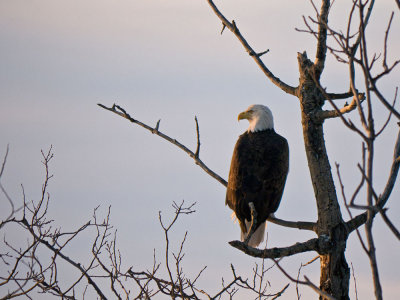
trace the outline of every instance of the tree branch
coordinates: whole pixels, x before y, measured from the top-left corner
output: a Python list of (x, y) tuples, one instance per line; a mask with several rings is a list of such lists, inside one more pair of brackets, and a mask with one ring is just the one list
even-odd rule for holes
[(316, 121), (321, 122), (327, 119), (341, 117), (342, 115), (350, 112), (357, 108), (357, 102), (356, 97), (354, 97), (351, 103), (346, 105), (342, 108), (340, 109), (328, 110), (324, 110), (318, 111), (315, 115)]
[[(385, 205), (389, 198), (394, 186), (398, 173), (399, 169), (400, 157), (400, 130), (396, 142), (394, 149), (393, 161), (391, 169), (388, 180), (384, 189), (383, 193), (380, 195), (376, 204), (372, 209), (373, 217), (375, 216), (377, 212), (383, 209)], [(365, 212), (348, 221), (347, 224), (349, 231), (349, 233), (365, 223), (367, 220), (368, 212)]]
[(4, 171), (8, 155), (9, 151), (9, 145), (7, 145), (6, 152), (4, 156), (3, 162), (2, 165), (0, 172), (0, 180), (2, 176)]
[[(331, 300), (335, 300), (337, 299), (333, 297), (320, 289), (311, 282), (307, 277), (308, 276), (304, 276), (305, 280), (306, 281), (301, 281), (297, 279), (295, 279), (291, 276), (282, 268), (277, 260), (273, 259), (274, 262), (279, 269), (288, 279), (297, 284), (300, 284), (309, 286), (311, 288), (321, 296), (322, 296), (326, 299)], [(298, 299), (300, 298), (298, 294)], [(319, 298), (322, 299), (324, 298)]]
[(6, 152), (4, 156), (3, 162), (0, 171), (0, 188), (3, 193), (5, 196), (11, 207), (11, 209), (10, 213), (6, 219), (0, 223), (0, 230), (4, 224), (13, 217), (14, 213), (16, 212), (14, 203), (3, 186), (1, 182), (1, 178), (5, 169), (6, 164), (8, 155), (9, 153), (9, 145), (7, 145)]
[(311, 251), (315, 251), (321, 254), (325, 254), (329, 252), (332, 246), (330, 239), (326, 235), (322, 235), (318, 238), (314, 238), (302, 243), (297, 243), (291, 246), (279, 248), (273, 248), (261, 250), (256, 248), (248, 247), (245, 243), (238, 241), (233, 241), (229, 242), (230, 245), (245, 253), (250, 256), (254, 257), (263, 258), (279, 258), (289, 256), (300, 253)]
[[(343, 114), (340, 113), (340, 110), (334, 102), (329, 97), (324, 88), (320, 85), (319, 81), (315, 78), (313, 78), (313, 80), (315, 84), (325, 98), (333, 106), (334, 110), (338, 112), (337, 115), (348, 128), (358, 133), (364, 140), (368, 142), (368, 137), (349, 120), (345, 119), (343, 115)], [(365, 96), (364, 93), (358, 93), (354, 86), (353, 86), (351, 82), (351, 88), (353, 95), (358, 95), (358, 97), (354, 97), (352, 101), (356, 100), (356, 106), (359, 110), (360, 112), (361, 110), (360, 115), (363, 116), (361, 104), (361, 100), (363, 100)], [(320, 119), (318, 115), (322, 112), (321, 111), (317, 111), (317, 112), (313, 114), (315, 121), (323, 122), (324, 118)]]
[(386, 210), (384, 209), (380, 211), (380, 213), (384, 221), (392, 232), (396, 237), (396, 238), (400, 240), (400, 233), (399, 231), (390, 220), (386, 214)]
[(328, 17), (330, 5), (330, 0), (323, 0), (321, 7), (321, 14), (319, 15), (318, 26), (318, 35), (317, 39), (318, 41), (317, 45), (316, 58), (314, 65), (315, 69), (315, 75), (317, 79), (319, 79), (325, 65), (326, 54), (327, 48), (326, 42), (327, 38), (327, 29)]
[(294, 95), (296, 94), (296, 88), (293, 87), (283, 82), (270, 71), (265, 65), (260, 58), (264, 54), (268, 52), (268, 50), (260, 53), (256, 53), (241, 34), (235, 22), (236, 21), (229, 22), (225, 17), (219, 10), (213, 2), (212, 0), (207, 0), (210, 6), (219, 19), (222, 21), (223, 27), (222, 33), (225, 28), (228, 28), (237, 38), (251, 57), (253, 58), (256, 63), (267, 77), (271, 80), (271, 82), (280, 88), (280, 89), (289, 94)]
[[(354, 96), (355, 95), (351, 92), (353, 91), (348, 91), (350, 92), (340, 93), (326, 93), (329, 99), (333, 100), (346, 99)], [(359, 96), (361, 95), (360, 93)]]
[(195, 116), (196, 129), (197, 141), (197, 146), (195, 154), (196, 159), (197, 158), (199, 158), (200, 148), (201, 143), (200, 142), (200, 137), (199, 126), (197, 116)]
[(317, 230), (317, 225), (315, 222), (293, 221), (288, 221), (280, 219), (277, 218), (273, 216), (269, 216), (268, 221), (277, 225), (278, 225), (291, 228), (296, 228), (302, 230), (308, 230), (316, 232)]
[(20, 223), (24, 224), (33, 237), (39, 242), (45, 246), (56, 255), (60, 257), (65, 261), (76, 268), (81, 272), (82, 276), (86, 278), (89, 284), (94, 288), (101, 299), (107, 299), (97, 284), (93, 281), (92, 277), (88, 274), (84, 267), (79, 263), (77, 263), (67, 256), (63, 254), (60, 250), (61, 249), (57, 249), (47, 241), (39, 237), (34, 231), (31, 227), (31, 225), (26, 221), (28, 220), (24, 219)]
[(169, 142), (173, 144), (188, 154), (195, 161), (196, 165), (200, 167), (208, 174), (219, 182), (226, 187), (228, 182), (221, 177), (213, 171), (206, 166), (199, 157), (200, 143), (200, 136), (198, 126), (197, 117), (196, 120), (197, 144), (197, 149), (195, 153), (179, 142), (175, 139), (173, 139), (160, 131), (159, 130), (159, 120), (157, 123), (156, 127), (152, 127), (133, 118), (121, 107), (115, 104), (111, 107), (108, 107), (102, 104), (97, 104), (102, 108), (112, 112), (148, 130), (152, 133), (157, 135)]

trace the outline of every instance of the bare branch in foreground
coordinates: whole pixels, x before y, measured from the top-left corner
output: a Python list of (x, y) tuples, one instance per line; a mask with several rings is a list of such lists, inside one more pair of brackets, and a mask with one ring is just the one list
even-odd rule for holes
[[(48, 211), (48, 205), (50, 197), (47, 191), (49, 181), (52, 177), (49, 172), (49, 163), (53, 156), (51, 148), (47, 153), (42, 152), (45, 177), (41, 192), (41, 196), (37, 203), (33, 201), (29, 203), (24, 200), (21, 216), (15, 216), (11, 219), (3, 221), (1, 229), (5, 230), (8, 225), (15, 226), (20, 230), (19, 233), (27, 239), (25, 245), (21, 245), (10, 243), (4, 237), (4, 243), (8, 250), (8, 256), (3, 261), (3, 265), (0, 269), (0, 286), (8, 286), (10, 291), (6, 297), (7, 299), (22, 295), (30, 298), (29, 294), (34, 291), (38, 291), (55, 295), (61, 296), (67, 299), (75, 299), (74, 295), (69, 294), (69, 291), (74, 290), (75, 286), (80, 283), (82, 278), (86, 278), (88, 283), (95, 291), (101, 299), (107, 299), (89, 272), (95, 268), (93, 265), (94, 259), (89, 263), (87, 267), (66, 255), (64, 251), (65, 247), (80, 233), (90, 226), (108, 226), (103, 224), (93, 224), (89, 222), (75, 231), (62, 233), (52, 225), (53, 221), (48, 219), (47, 215)], [(79, 278), (68, 287), (61, 287), (57, 277), (59, 270), (58, 263), (60, 259), (68, 265), (78, 270), (80, 274)], [(49, 259), (45, 260), (41, 256), (48, 254)], [(5, 276), (3, 272), (7, 272)]]
[[(258, 274), (258, 269), (254, 270), (253, 282), (237, 274), (232, 264), (233, 277), (228, 283), (223, 282), (221, 289), (213, 296), (197, 286), (199, 278), (207, 268), (203, 268), (191, 278), (185, 274), (183, 266), (184, 256), (184, 245), (187, 240), (187, 231), (177, 252), (172, 252), (169, 235), (179, 216), (195, 213), (194, 204), (188, 205), (173, 203), (174, 215), (169, 223), (165, 223), (159, 214), (160, 224), (165, 234), (165, 255), (164, 266), (156, 261), (155, 250), (153, 267), (145, 271), (134, 271), (132, 266), (126, 272), (121, 271), (122, 261), (121, 254), (116, 245), (116, 231), (112, 235), (110, 221), (110, 207), (105, 218), (101, 221), (97, 216), (97, 207), (94, 211), (93, 219), (76, 229), (66, 231), (62, 231), (54, 226), (53, 221), (48, 219), (48, 202), (50, 198), (48, 193), (49, 181), (51, 177), (48, 164), (53, 156), (52, 151), (42, 153), (45, 172), (45, 177), (39, 200), (26, 203), (24, 194), (24, 206), (19, 215), (9, 220), (4, 221), (1, 230), (5, 230), (8, 225), (16, 225), (27, 238), (26, 242), (23, 247), (11, 243), (4, 239), (4, 246), (8, 249), (7, 253), (1, 253), (0, 260), (0, 285), (7, 290), (6, 294), (0, 295), (0, 299), (8, 299), (23, 296), (29, 299), (35, 298), (35, 293), (48, 294), (59, 298), (71, 300), (96, 296), (100, 299), (150, 299), (154, 296), (162, 295), (174, 299), (201, 299), (205, 295), (210, 299), (219, 299), (226, 296), (231, 299), (237, 294), (241, 297), (239, 291), (245, 291), (258, 299), (277, 299), (286, 291), (288, 284), (276, 293), (270, 293), (269, 280), (264, 280), (266, 271), (262, 268), (262, 275)], [(94, 231), (94, 238), (88, 248), (89, 260), (84, 263), (67, 254), (67, 249), (83, 231), (87, 233), (89, 229)], [(68, 267), (78, 270), (70, 282), (59, 279)], [(158, 274), (164, 271), (168, 273), (165, 279)], [(80, 241), (79, 248), (84, 249), (85, 245)]]
[(306, 284), (307, 285), (313, 289), (316, 292), (320, 295), (327, 299), (332, 300), (336, 300), (336, 298), (326, 293), (320, 289), (314, 284), (309, 280), (307, 276), (304, 276), (304, 277)]
[(4, 157), (0, 172), (0, 188), (2, 192), (6, 198), (11, 207), (10, 212), (8, 216), (5, 220), (0, 223), (0, 230), (2, 227), (4, 222), (9, 220), (12, 218), (16, 211), (14, 204), (12, 200), (6, 191), (1, 182), (2, 176), (5, 169), (6, 164), (8, 155), (9, 153), (9, 145), (7, 145), (6, 152), (4, 156)]
[[(252, 282), (236, 274), (235, 268), (232, 264), (231, 267), (233, 277), (231, 281), (227, 283), (222, 278), (222, 286), (220, 290), (213, 295), (203, 289), (198, 288), (196, 285), (198, 278), (202, 275), (206, 268), (205, 266), (192, 281), (184, 274), (182, 264), (185, 253), (183, 252), (184, 244), (187, 238), (187, 232), (185, 235), (177, 253), (172, 253), (175, 269), (172, 268), (171, 250), (169, 235), (171, 230), (179, 217), (183, 214), (190, 214), (194, 212), (193, 208), (194, 204), (184, 208), (184, 201), (180, 205), (174, 203), (175, 214), (167, 225), (161, 220), (161, 214), (159, 215), (161, 227), (163, 228), (165, 235), (165, 266), (167, 273), (167, 279), (157, 276), (160, 265), (156, 263), (154, 253), (154, 266), (152, 271), (144, 271), (136, 272), (130, 268), (126, 273), (121, 275), (125, 277), (134, 279), (140, 288), (140, 293), (137, 298), (143, 298), (145, 295), (150, 297), (158, 293), (175, 299), (179, 298), (184, 299), (200, 299), (200, 294), (204, 295), (209, 299), (221, 299), (224, 295), (232, 299), (237, 294), (239, 290), (244, 290), (248, 291), (258, 299), (266, 298), (271, 298), (276, 299), (282, 295), (289, 285), (287, 285), (280, 291), (273, 294), (267, 293), (267, 285), (261, 288), (263, 282), (262, 277), (266, 271), (262, 268), (262, 276), (258, 273), (258, 269), (253, 270), (254, 274)], [(153, 289), (149, 288), (151, 283), (156, 285)]]
[(309, 280), (307, 276), (304, 276), (305, 281), (300, 281), (302, 280), (295, 279), (291, 276), (280, 266), (279, 261), (272, 259), (280, 270), (288, 279), (297, 284), (300, 284), (308, 286), (314, 290), (317, 293), (327, 299), (331, 300), (335, 300), (337, 299), (333, 297), (320, 289), (314, 284)]
[(298, 286), (300, 281), (299, 279), (302, 268), (311, 264), (316, 261), (321, 257), (319, 255), (317, 256), (305, 264), (301, 263), (300, 268), (299, 266), (296, 282), (296, 289), (297, 299), (300, 300), (301, 297)]
[[(345, 194), (343, 181), (342, 180), (339, 168), (340, 167), (338, 163), (335, 163), (337, 171), (338, 181), (339, 179), (339, 184), (341, 188), (341, 191), (344, 204), (350, 218), (351, 220), (353, 217), (353, 215), (350, 209), (350, 207), (353, 207), (351, 202), (348, 204), (347, 198)], [(363, 248), (365, 252), (368, 252), (360, 232), (358, 228), (356, 228), (356, 232), (359, 239), (360, 243)], [(356, 189), (355, 195), (359, 190), (363, 184), (365, 180), (363, 176), (361, 182), (359, 185)], [(354, 199), (354, 194), (353, 197), (351, 201), (353, 201)]]
[[(381, 195), (379, 197), (375, 209), (372, 210), (374, 215), (379, 211), (383, 209), (387, 202), (393, 189), (398, 174), (400, 163), (400, 130), (399, 132), (394, 149), (393, 161), (390, 173), (385, 187)], [(362, 225), (367, 221), (367, 215), (368, 211), (361, 214), (348, 221), (347, 224), (349, 231), (350, 232)]]

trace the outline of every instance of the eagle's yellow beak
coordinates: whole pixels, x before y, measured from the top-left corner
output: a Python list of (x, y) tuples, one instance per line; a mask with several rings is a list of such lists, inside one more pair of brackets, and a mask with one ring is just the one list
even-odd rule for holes
[(252, 114), (248, 111), (243, 111), (245, 112), (241, 112), (238, 116), (238, 121), (242, 120), (243, 119), (249, 119), (251, 115)]

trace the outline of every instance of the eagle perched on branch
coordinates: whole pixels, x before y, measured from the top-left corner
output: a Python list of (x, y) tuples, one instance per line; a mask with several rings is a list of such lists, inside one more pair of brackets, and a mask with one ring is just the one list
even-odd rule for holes
[(251, 105), (248, 109), (238, 115), (238, 120), (247, 119), (250, 125), (247, 131), (240, 136), (235, 146), (233, 153), (229, 175), (226, 197), (226, 203), (234, 212), (239, 222), (241, 230), (241, 240), (244, 241), (250, 231), (251, 221), (251, 214), (249, 203), (253, 202), (257, 215), (256, 222), (257, 228), (249, 241), (248, 245), (253, 247), (257, 246), (263, 241), (267, 218), (276, 211), (280, 203), (288, 172), (289, 166), (289, 150), (287, 140), (274, 131), (273, 118), (272, 114), (269, 108), (263, 105)]

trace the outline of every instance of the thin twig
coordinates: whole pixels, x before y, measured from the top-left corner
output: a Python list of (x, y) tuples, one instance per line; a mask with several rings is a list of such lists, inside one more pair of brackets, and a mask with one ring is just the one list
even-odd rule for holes
[(295, 279), (290, 275), (280, 266), (279, 261), (272, 259), (275, 263), (279, 269), (287, 278), (293, 282), (300, 284), (309, 286), (310, 287), (316, 292), (320, 295), (330, 300), (335, 300), (337, 299), (333, 297), (320, 289), (313, 284), (307, 277), (308, 276), (304, 276), (305, 280), (306, 281), (297, 280)]
[[(393, 113), (391, 112), (393, 111), (389, 111), (388, 117), (386, 121), (383, 125), (381, 129), (376, 133), (376, 137), (377, 137), (382, 133), (389, 123), (390, 120)], [(394, 108), (397, 98), (398, 91), (398, 87), (396, 87), (395, 90), (394, 101), (393, 99), (392, 107)]]
[(9, 144), (7, 144), (6, 153), (5, 153), (2, 165), (0, 172), (0, 180), (2, 176), (4, 171), (8, 155), (9, 151)]
[(195, 158), (199, 158), (200, 148), (201, 143), (200, 142), (200, 137), (199, 126), (197, 116), (195, 116), (196, 130), (197, 142), (197, 146), (195, 154)]
[(400, 239), (400, 233), (399, 231), (390, 220), (387, 215), (385, 210), (381, 210), (380, 213), (382, 217), (382, 218), (385, 222), (389, 228), (396, 237), (399, 241)]
[(353, 276), (354, 285), (356, 300), (358, 300), (358, 296), (357, 287), (356, 278), (353, 265), (351, 262), (352, 278)]

